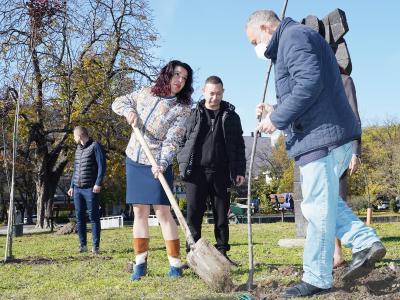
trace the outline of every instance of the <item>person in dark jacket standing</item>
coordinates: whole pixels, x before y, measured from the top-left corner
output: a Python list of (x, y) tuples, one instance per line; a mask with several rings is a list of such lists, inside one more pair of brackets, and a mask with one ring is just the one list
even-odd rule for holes
[(74, 169), (70, 188), (68, 191), (68, 196), (73, 196), (77, 223), (78, 233), (80, 242), (79, 253), (87, 252), (87, 243), (86, 210), (88, 211), (89, 216), (92, 226), (92, 240), (93, 242), (92, 253), (99, 254), (101, 224), (100, 223), (99, 202), (99, 196), (106, 167), (105, 157), (101, 145), (97, 142), (92, 140), (89, 136), (88, 131), (85, 127), (76, 126), (73, 133), (75, 142), (77, 146), (75, 154)]
[(286, 17), (281, 22), (274, 12), (269, 10), (261, 10), (253, 13), (247, 22), (246, 33), (249, 40), (255, 47), (257, 56), (263, 59), (269, 58), (274, 65), (277, 106), (261, 104), (256, 109), (257, 115), (263, 117), (257, 129), (262, 132), (273, 133), (277, 128), (284, 131), (287, 152), (296, 162), (300, 169), (303, 200), (301, 205), (302, 213), (308, 221), (307, 234), (304, 250), (303, 263), (304, 274), (301, 282), (286, 290), (283, 296), (287, 298), (309, 296), (329, 290), (332, 286), (332, 272), (334, 244), (335, 235), (345, 245), (352, 248), (353, 256), (352, 262), (344, 274), (343, 280), (353, 280), (367, 274), (373, 269), (375, 262), (381, 260), (386, 255), (386, 250), (373, 229), (368, 227), (359, 219), (339, 196), (339, 178), (348, 167), (352, 154), (352, 141), (360, 137), (361, 128), (347, 100), (341, 78), (338, 65), (333, 52), (328, 44), (319, 33)]
[(228, 214), (230, 202), (230, 196), (228, 189), (232, 184), (239, 186), (243, 184), (246, 170), (245, 147), (240, 119), (233, 105), (222, 100), (224, 91), (222, 80), (216, 76), (210, 76), (206, 81), (203, 89), (204, 99), (199, 102), (197, 106), (192, 112), (187, 122), (185, 139), (177, 157), (181, 176), (186, 184), (187, 210), (187, 222), (195, 241), (200, 240), (202, 220), (206, 209), (206, 200), (210, 198), (214, 221), (214, 231), (216, 242), (216, 248), (229, 259), (226, 252), (230, 250), (229, 239)]

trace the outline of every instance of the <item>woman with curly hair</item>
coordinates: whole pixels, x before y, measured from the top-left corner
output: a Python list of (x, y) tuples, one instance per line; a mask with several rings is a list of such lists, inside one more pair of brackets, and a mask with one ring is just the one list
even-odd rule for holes
[(135, 266), (130, 280), (137, 280), (146, 275), (149, 244), (149, 237), (148, 218), (150, 211), (150, 205), (152, 205), (161, 226), (162, 233), (165, 241), (170, 268), (168, 273), (169, 277), (178, 277), (182, 276), (180, 256), (180, 244), (177, 225), (172, 216), (169, 201), (158, 179), (158, 174), (163, 173), (171, 188), (173, 181), (172, 163), (179, 145), (185, 133), (185, 121), (190, 114), (192, 101), (191, 96), (193, 92), (193, 72), (189, 64), (173, 60), (163, 67), (153, 86), (143, 88), (130, 94), (116, 98), (112, 105), (113, 111), (119, 115), (124, 116), (129, 124), (138, 127), (141, 131), (153, 155), (158, 163), (157, 167), (152, 167), (143, 150), (133, 133), (126, 149), (126, 178), (127, 182), (126, 193), (126, 204), (133, 204), (134, 212), (133, 237), (133, 246), (135, 253)]

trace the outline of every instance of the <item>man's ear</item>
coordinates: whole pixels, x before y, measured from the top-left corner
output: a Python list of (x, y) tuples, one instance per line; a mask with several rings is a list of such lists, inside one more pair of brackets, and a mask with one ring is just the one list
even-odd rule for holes
[(275, 29), (273, 25), (270, 23), (264, 23), (260, 25), (260, 30), (272, 35), (273, 34)]
[(270, 28), (269, 24), (267, 23), (261, 23), (259, 27), (261, 31), (268, 32), (269, 32)]

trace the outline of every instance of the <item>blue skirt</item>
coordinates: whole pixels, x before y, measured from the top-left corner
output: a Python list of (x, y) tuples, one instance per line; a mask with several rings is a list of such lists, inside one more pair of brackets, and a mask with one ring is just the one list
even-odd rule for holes
[[(155, 178), (151, 170), (151, 166), (138, 163), (127, 157), (126, 160), (126, 203), (129, 204), (162, 205), (171, 205), (165, 193), (159, 180)], [(173, 178), (172, 166), (170, 165), (164, 173), (164, 176), (172, 190)]]

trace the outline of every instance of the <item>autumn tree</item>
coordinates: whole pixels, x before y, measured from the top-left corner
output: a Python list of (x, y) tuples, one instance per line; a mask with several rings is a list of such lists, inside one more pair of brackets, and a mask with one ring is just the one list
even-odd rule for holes
[(396, 195), (400, 195), (400, 125), (395, 119), (387, 119), (380, 125), (373, 125), (364, 128), (362, 136), (362, 153), (361, 158), (362, 164), (360, 169), (357, 173), (350, 177), (350, 195), (365, 195), (369, 192), (373, 198), (379, 195), (384, 195), (390, 198), (395, 198)]
[(83, 123), (94, 130), (106, 145), (106, 150), (111, 151), (116, 148), (113, 141), (125, 133), (118, 130), (118, 124), (110, 114), (110, 104), (113, 98), (123, 92), (136, 88), (152, 79), (157, 70), (151, 51), (157, 39), (157, 35), (154, 30), (147, 1), (143, 0), (89, 0), (83, 1), (67, 0), (2, 0), (0, 6), (0, 73), (3, 84), (18, 88), (23, 86), (20, 97), (21, 109), (21, 127), (19, 159), (24, 159), (33, 165), (33, 178), (35, 185), (37, 200), (37, 226), (44, 227), (44, 210), (49, 199), (54, 193), (60, 177), (63, 173), (71, 155), (71, 133), (74, 126)]
[(256, 154), (258, 159), (263, 162), (264, 168), (265, 171), (268, 175), (274, 182), (275, 189), (273, 189), (273, 193), (280, 192), (287, 192), (292, 191), (293, 187), (293, 180), (294, 164), (289, 158), (286, 151), (285, 146), (284, 136), (280, 135), (270, 151), (261, 152)]

